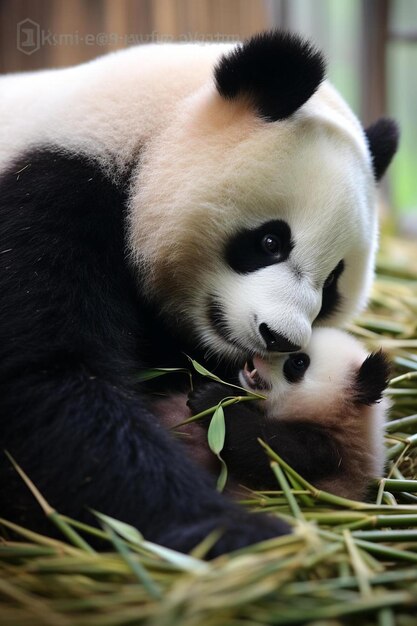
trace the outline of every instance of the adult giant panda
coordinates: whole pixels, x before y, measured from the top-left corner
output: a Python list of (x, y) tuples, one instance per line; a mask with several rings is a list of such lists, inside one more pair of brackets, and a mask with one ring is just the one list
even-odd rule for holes
[[(1, 79), (0, 119), (1, 303), (0, 372), (1, 448), (9, 451), (53, 506), (67, 515), (87, 520), (89, 506), (137, 526), (147, 538), (187, 552), (216, 527), (224, 531), (211, 556), (287, 531), (281, 521), (260, 515), (256, 520), (216, 492), (209, 477), (183, 457), (182, 450), (148, 411), (134, 381), (138, 368), (158, 365), (182, 367), (188, 353), (226, 377), (230, 364), (242, 364), (251, 356), (297, 351), (309, 342), (312, 324), (338, 325), (363, 306), (371, 282), (376, 244), (375, 180), (381, 178), (397, 147), (396, 124), (382, 119), (365, 132), (337, 92), (323, 79), (324, 65), (321, 54), (300, 38), (272, 31), (236, 45), (156, 45), (127, 49), (75, 68), (6, 76)], [(42, 530), (43, 517), (4, 456), (0, 468), (1, 515)]]

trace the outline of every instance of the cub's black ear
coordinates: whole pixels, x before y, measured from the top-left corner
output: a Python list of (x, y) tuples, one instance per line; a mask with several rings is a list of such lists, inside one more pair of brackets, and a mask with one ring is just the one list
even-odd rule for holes
[(399, 138), (399, 128), (396, 122), (389, 118), (381, 118), (364, 130), (365, 132), (372, 158), (374, 175), (376, 180), (380, 180), (385, 172), (398, 148)]
[(324, 77), (325, 65), (322, 54), (309, 43), (297, 36), (277, 31), (271, 31), (254, 36), (242, 44), (238, 44), (233, 51), (223, 56), (215, 68), (214, 75), (217, 90), (222, 97), (232, 100), (242, 96), (247, 97), (253, 102), (259, 114), (267, 120), (272, 122), (287, 118), (306, 102), (318, 88)]
[(383, 391), (388, 385), (390, 374), (390, 365), (385, 355), (380, 351), (369, 355), (364, 361), (356, 375), (354, 383), (354, 391), (355, 401), (360, 404), (371, 405), (381, 400)]

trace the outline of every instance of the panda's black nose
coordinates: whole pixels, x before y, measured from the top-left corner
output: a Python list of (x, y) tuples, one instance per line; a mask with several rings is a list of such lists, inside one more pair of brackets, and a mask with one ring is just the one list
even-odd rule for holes
[(265, 323), (261, 323), (259, 327), (260, 334), (265, 342), (268, 351), (279, 352), (296, 352), (300, 351), (301, 347), (291, 342), (284, 336), (279, 333), (271, 331), (271, 329)]

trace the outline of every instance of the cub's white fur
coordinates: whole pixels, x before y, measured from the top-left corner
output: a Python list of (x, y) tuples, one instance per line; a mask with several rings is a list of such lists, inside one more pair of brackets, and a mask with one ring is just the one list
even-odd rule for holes
[[(261, 379), (267, 382), (270, 388), (260, 391), (267, 397), (262, 406), (270, 420), (311, 422), (327, 430), (332, 439), (337, 443), (340, 456), (340, 476), (323, 480), (318, 486), (343, 496), (360, 498), (364, 496), (369, 480), (381, 476), (384, 468), (385, 458), (383, 433), (390, 402), (386, 398), (368, 405), (357, 401), (356, 377), (361, 366), (369, 354), (360, 342), (346, 333), (333, 328), (318, 328), (313, 331), (310, 342), (304, 351), (310, 358), (310, 364), (301, 380), (297, 382), (287, 382), (283, 369), (287, 355), (276, 356), (271, 362), (255, 358), (254, 364)], [(248, 387), (245, 377), (241, 372), (240, 377), (243, 386)]]

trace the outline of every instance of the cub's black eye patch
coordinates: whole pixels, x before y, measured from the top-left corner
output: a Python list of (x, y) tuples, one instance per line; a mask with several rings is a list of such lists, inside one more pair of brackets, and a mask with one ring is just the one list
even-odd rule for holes
[(308, 355), (304, 353), (297, 353), (289, 356), (286, 360), (284, 364), (283, 371), (286, 378), (288, 382), (293, 383), (299, 382), (304, 376), (310, 364), (310, 359)]
[(345, 264), (342, 259), (326, 279), (323, 286), (322, 305), (316, 320), (320, 320), (325, 319), (332, 315), (336, 311), (340, 305), (341, 300), (341, 296), (338, 291), (338, 281), (345, 268)]
[(252, 272), (267, 266), (283, 262), (288, 258), (290, 253), (294, 246), (289, 225), (284, 220), (273, 220), (263, 224), (256, 228), (252, 229), (244, 229), (237, 233), (227, 244), (225, 250), (225, 258), (227, 263), (234, 271), (244, 274)]

